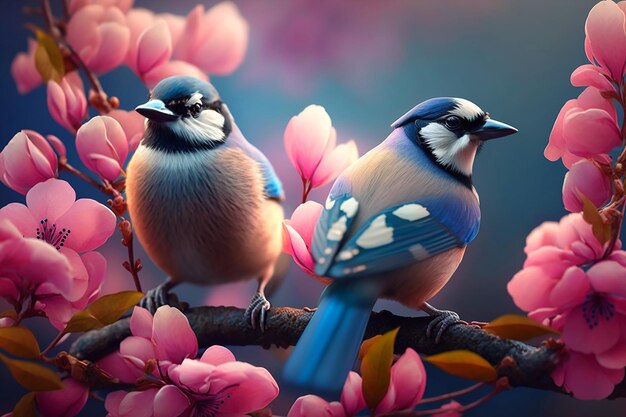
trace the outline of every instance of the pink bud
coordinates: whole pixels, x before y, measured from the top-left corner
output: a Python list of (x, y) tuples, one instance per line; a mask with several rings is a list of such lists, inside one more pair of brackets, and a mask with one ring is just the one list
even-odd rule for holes
[(150, 10), (142, 8), (132, 8), (126, 15), (126, 24), (130, 32), (129, 45), (126, 57), (125, 62), (133, 71), (137, 73), (136, 63), (137, 59), (138, 41), (143, 32), (153, 24), (155, 20), (154, 12)]
[(128, 153), (129, 148), (126, 136), (122, 127), (114, 118), (106, 116), (96, 116), (79, 128), (76, 137), (76, 148), (80, 158), (84, 165), (93, 172), (102, 178), (111, 181), (115, 180), (122, 172), (122, 168)]
[(315, 105), (310, 105), (299, 114), (291, 119), (286, 128), (284, 136), (285, 147), (289, 158), (303, 180), (310, 182), (311, 187), (319, 187), (332, 181), (346, 168), (359, 157), (355, 143), (351, 141), (344, 145), (336, 146), (336, 133), (331, 123), (331, 119), (323, 107)]
[(563, 201), (565, 209), (571, 212), (578, 212), (582, 210), (582, 206), (581, 194), (590, 199), (597, 207), (602, 206), (609, 198), (611, 194), (611, 185), (610, 180), (592, 161), (586, 160), (582, 160), (572, 165), (565, 177), (563, 187)]
[(224, 75), (233, 72), (242, 62), (247, 48), (249, 32), (248, 24), (240, 14), (235, 4), (231, 2), (222, 2), (214, 6), (205, 13), (202, 5), (196, 6), (187, 17), (184, 33), (176, 47), (175, 57), (187, 61), (212, 74)]
[(180, 16), (169, 13), (163, 13), (156, 16), (165, 21), (168, 26), (171, 36), (172, 42), (172, 46), (175, 47), (178, 43), (182, 36), (185, 29), (185, 18)]
[(128, 111), (116, 109), (108, 113), (107, 115), (117, 120), (122, 127), (128, 140), (129, 150), (131, 152), (137, 148), (144, 134), (145, 128), (145, 118), (134, 111)]
[(57, 157), (53, 149), (43, 136), (36, 132), (28, 130), (23, 130), (15, 135), (4, 148), (0, 154), (0, 180), (6, 185), (16, 191), (25, 194), (33, 186), (48, 179), (57, 177)]
[(78, 414), (87, 402), (89, 391), (88, 387), (71, 378), (68, 378), (63, 381), (63, 388), (59, 390), (40, 392), (36, 394), (36, 400), (38, 409), (43, 417), (72, 417)]
[(47, 102), (49, 111), (54, 120), (74, 134), (87, 114), (87, 101), (84, 92), (82, 80), (76, 71), (65, 75), (60, 84), (53, 81), (49, 81), (47, 87)]
[(594, 59), (612, 78), (616, 82), (622, 82), (623, 77), (626, 70), (626, 18), (622, 9), (617, 4), (612, 1), (600, 1), (590, 10), (585, 26), (585, 30), (588, 41), (588, 47)]
[(313, 201), (309, 201), (297, 207), (290, 220), (286, 220), (283, 225), (283, 238), (284, 251), (292, 256), (297, 265), (308, 274), (314, 275), (314, 270), (315, 262), (310, 252), (314, 231), (318, 220), (323, 208), (321, 204)]
[(35, 65), (35, 53), (37, 46), (37, 42), (32, 39), (28, 39), (28, 52), (21, 52), (16, 55), (11, 65), (11, 73), (17, 86), (18, 91), (23, 94), (27, 93), (42, 83), (42, 79)]
[(67, 4), (68, 12), (71, 16), (72, 15), (81, 8), (90, 5), (94, 4), (101, 5), (105, 7), (116, 7), (123, 12), (128, 12), (131, 7), (132, 7), (134, 0), (68, 0)]
[(117, 7), (107, 7), (95, 4), (79, 8), (67, 24), (67, 41), (91, 70), (101, 73), (109, 71), (122, 64), (126, 56), (129, 45), (130, 31), (126, 25), (125, 15)]
[(144, 30), (138, 39), (136, 60), (135, 67), (140, 75), (146, 73), (168, 61), (172, 53), (172, 41), (168, 26), (166, 22), (162, 20), (157, 20), (154, 24)]

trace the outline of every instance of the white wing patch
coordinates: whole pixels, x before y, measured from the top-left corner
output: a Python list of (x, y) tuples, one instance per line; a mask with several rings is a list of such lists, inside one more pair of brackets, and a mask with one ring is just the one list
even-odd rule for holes
[(426, 208), (419, 204), (411, 203), (402, 206), (392, 212), (395, 216), (408, 221), (415, 221), (430, 215), (429, 211)]
[(425, 249), (423, 245), (419, 244), (416, 244), (410, 247), (409, 246), (409, 250), (415, 259), (419, 261), (428, 258), (429, 254), (429, 252)]
[(325, 205), (326, 210), (330, 210), (334, 207), (335, 203), (335, 200), (331, 199), (330, 195), (329, 195), (326, 200)]
[(341, 204), (340, 209), (345, 213), (348, 218), (352, 218), (356, 213), (358, 209), (358, 205), (359, 205), (357, 201), (354, 197), (351, 197), (351, 198), (345, 201)]
[(333, 241), (337, 241), (341, 240), (345, 233), (347, 228), (346, 221), (347, 223), (347, 216), (341, 216), (338, 220), (333, 223), (328, 231), (327, 235), (327, 239)]
[(368, 227), (359, 237), (356, 241), (356, 244), (361, 247), (367, 249), (383, 246), (393, 242), (393, 228), (386, 226), (386, 215), (382, 214), (375, 218)]

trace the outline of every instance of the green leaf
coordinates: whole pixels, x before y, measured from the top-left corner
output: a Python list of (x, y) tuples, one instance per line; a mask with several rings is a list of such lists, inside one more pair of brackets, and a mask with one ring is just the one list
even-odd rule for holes
[(463, 378), (484, 382), (492, 381), (496, 379), (497, 375), (496, 371), (489, 362), (476, 353), (466, 350), (454, 350), (430, 356), (424, 358), (424, 360), (436, 366), (449, 374)]
[(542, 324), (525, 316), (513, 314), (508, 314), (500, 317), (492, 321), (483, 327), (484, 330), (495, 335), (503, 338), (523, 341), (546, 334), (559, 334), (556, 330)]
[(12, 359), (0, 353), (0, 360), (5, 363), (14, 379), (27, 390), (36, 392), (62, 389), (63, 385), (61, 380), (57, 374), (51, 370), (36, 363), (16, 359)]
[(64, 62), (62, 54), (56, 42), (52, 36), (45, 32), (39, 29), (35, 29), (35, 32), (37, 40), (37, 47), (35, 53), (35, 65), (38, 72), (41, 76), (44, 82), (53, 81), (60, 83), (65, 73)]
[(74, 314), (64, 329), (64, 333), (70, 333), (83, 332), (103, 327), (109, 324), (116, 322), (127, 310), (135, 305), (143, 297), (143, 293), (135, 291), (124, 291), (118, 293), (107, 295), (100, 298), (85, 309)]
[(361, 365), (362, 383), (362, 391), (366, 402), (370, 410), (374, 410), (386, 395), (390, 382), (390, 370), (392, 365), (394, 344), (399, 327), (386, 333), (367, 340), (363, 344), (361, 350), (363, 353)]
[(610, 240), (612, 230), (611, 225), (604, 223), (602, 218), (593, 202), (583, 194), (579, 192), (579, 195), (583, 203), (583, 218), (588, 224), (592, 225), (592, 232), (601, 244), (604, 244)]
[(35, 393), (29, 392), (21, 398), (15, 406), (12, 412), (12, 417), (37, 417), (35, 399)]
[(19, 326), (13, 327), (4, 327), (0, 328), (0, 348), (14, 355), (34, 359), (39, 358), (40, 352), (40, 348), (38, 343), (32, 332), (27, 328)]

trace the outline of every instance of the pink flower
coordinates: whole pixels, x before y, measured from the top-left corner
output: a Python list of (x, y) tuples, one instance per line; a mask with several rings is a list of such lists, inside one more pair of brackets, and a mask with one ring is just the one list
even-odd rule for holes
[(305, 196), (311, 188), (319, 187), (332, 181), (346, 168), (359, 157), (354, 141), (349, 141), (348, 143), (336, 146), (336, 132), (331, 123), (331, 119), (323, 107), (315, 105), (309, 105), (299, 115), (292, 117), (286, 128), (284, 136), (285, 149), (292, 164), (300, 175), (305, 186)]
[(35, 65), (35, 52), (37, 47), (37, 43), (35, 40), (28, 38), (28, 52), (21, 52), (16, 55), (11, 65), (11, 73), (16, 84), (18, 91), (22, 94), (27, 93), (36, 87), (40, 85), (43, 81)]
[(581, 196), (583, 195), (590, 199), (597, 207), (602, 206), (610, 197), (612, 192), (610, 180), (594, 162), (589, 160), (582, 160), (573, 164), (565, 177), (563, 187), (563, 201), (565, 209), (571, 212), (577, 212), (581, 211), (583, 206)]
[(242, 63), (247, 48), (248, 38), (248, 24), (240, 14), (238, 9), (234, 3), (227, 1), (219, 3), (211, 8), (205, 13), (203, 5), (196, 6), (189, 14), (186, 19), (184, 31), (175, 47), (174, 57), (190, 63), (211, 74), (224, 75), (231, 73)]
[(85, 95), (82, 81), (78, 73), (75, 71), (65, 75), (60, 84), (53, 81), (49, 81), (47, 87), (47, 102), (49, 111), (53, 119), (74, 134), (87, 114), (87, 101)]
[(106, 271), (106, 261), (102, 255), (93, 251), (107, 240), (113, 234), (116, 222), (115, 215), (103, 205), (91, 199), (83, 199), (75, 200), (75, 192), (67, 182), (55, 179), (50, 179), (33, 187), (26, 195), (27, 205), (12, 203), (0, 209), (0, 220), (10, 220), (24, 237), (39, 240), (53, 250), (59, 252), (69, 264), (72, 272), (69, 291), (57, 292), (56, 286), (50, 287), (46, 282), (39, 286), (35, 293), (38, 302), (37, 307), (45, 312), (53, 325), (58, 328), (62, 328), (76, 310), (84, 308), (98, 293)]
[[(38, 133), (30, 130), (23, 130), (15, 135), (4, 148), (0, 154), (0, 179), (5, 185), (18, 192), (24, 194), (32, 187), (37, 184), (48, 179), (57, 177), (58, 174), (57, 167), (58, 160), (53, 148), (46, 139)], [(59, 140), (55, 137), (53, 140)]]
[(453, 400), (441, 406), (442, 409), (448, 410), (448, 411), (441, 413), (433, 414), (432, 417), (461, 417), (462, 413), (456, 410), (461, 409), (462, 405), (456, 401)]
[(323, 208), (322, 204), (312, 201), (308, 201), (299, 205), (293, 213), (291, 219), (283, 221), (283, 251), (291, 255), (298, 266), (307, 273), (311, 275), (315, 275), (314, 270), (315, 262), (311, 254), (311, 248), (314, 231), (318, 220)]
[[(168, 25), (165, 20), (159, 19), (154, 20), (137, 35), (133, 32), (131, 39), (134, 42), (129, 49), (127, 60), (129, 66), (141, 77), (145, 74), (162, 65), (169, 61), (172, 53), (172, 39)], [(140, 17), (148, 21), (148, 15), (142, 16), (137, 16), (134, 18), (138, 21)], [(145, 22), (136, 22), (134, 23), (140, 28)], [(137, 36), (135, 41), (132, 37)], [(138, 30), (138, 28), (133, 28), (134, 30)]]
[(64, 388), (59, 390), (39, 392), (35, 395), (38, 410), (43, 417), (72, 417), (78, 414), (87, 402), (89, 391), (88, 387), (71, 378), (68, 378), (63, 381)]
[(606, 368), (600, 365), (594, 355), (575, 352), (570, 351), (567, 358), (559, 363), (551, 375), (556, 385), (563, 387), (566, 391), (572, 393), (574, 397), (583, 400), (599, 400), (607, 398), (612, 392), (615, 386), (623, 380), (625, 371), (623, 367), (616, 369)]
[(134, 151), (138, 146), (145, 132), (145, 118), (135, 111), (128, 111), (117, 109), (107, 112), (107, 116), (114, 118), (121, 126), (125, 133), (127, 139), (130, 152)]
[(68, 0), (68, 13), (72, 15), (82, 8), (86, 6), (95, 4), (100, 5), (106, 7), (115, 7), (119, 9), (123, 12), (128, 12), (131, 7), (132, 7), (134, 0)]
[(112, 70), (124, 62), (129, 45), (130, 32), (126, 24), (125, 17), (121, 10), (115, 7), (108, 7), (98, 4), (93, 4), (79, 8), (71, 17), (67, 25), (67, 41), (91, 70), (102, 73)]
[(617, 114), (613, 104), (602, 96), (597, 88), (589, 87), (579, 95), (578, 99), (570, 100), (565, 104), (558, 115), (551, 133), (549, 143), (544, 152), (545, 157), (553, 162), (562, 157), (564, 165), (569, 168), (574, 162), (608, 152), (621, 144), (621, 135), (617, 120)]
[[(412, 409), (422, 399), (426, 385), (426, 373), (422, 362), (418, 354), (409, 347), (405, 352), (392, 366), (390, 383), (387, 393), (372, 415), (386, 414), (391, 412)], [(362, 378), (354, 372), (350, 372), (344, 385), (340, 401), (328, 402), (314, 395), (309, 395), (298, 398), (289, 411), (288, 417), (315, 417), (319, 416), (340, 417), (348, 417), (358, 414), (366, 405), (362, 392)]]
[(278, 395), (278, 386), (267, 370), (237, 361), (229, 350), (221, 346), (213, 346), (207, 349), (199, 360), (193, 359), (197, 353), (197, 340), (186, 318), (180, 311), (168, 306), (158, 308), (153, 319), (145, 309), (136, 307), (131, 318), (131, 331), (134, 335), (121, 342), (120, 355), (142, 373), (148, 359), (157, 359), (153, 376), (160, 379), (161, 387), (144, 391), (127, 393), (119, 390), (108, 395), (105, 405), (110, 417), (135, 416), (141, 409), (141, 415), (158, 417), (200, 415), (209, 409), (215, 416), (243, 415), (264, 408)]
[(129, 151), (129, 146), (126, 135), (123, 128), (114, 118), (107, 116), (96, 116), (80, 127), (76, 135), (76, 148), (80, 158), (84, 165), (93, 172), (102, 178), (107, 180), (112, 181), (119, 177), (123, 172), (122, 167), (125, 161)]
[(615, 82), (621, 82), (626, 71), (626, 19), (624, 13), (623, 4), (617, 4), (612, 1), (600, 1), (590, 11), (585, 25), (586, 39), (586, 52), (591, 63), (596, 63), (601, 67), (601, 71), (608, 76)]

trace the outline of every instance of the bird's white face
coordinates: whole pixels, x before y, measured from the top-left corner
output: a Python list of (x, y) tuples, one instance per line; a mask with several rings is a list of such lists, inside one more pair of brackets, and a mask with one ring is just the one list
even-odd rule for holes
[(420, 130), (419, 134), (424, 144), (428, 146), (434, 156), (440, 164), (463, 175), (471, 176), (475, 157), (481, 140), (470, 132), (482, 124), (489, 116), (472, 102), (462, 99), (455, 99), (457, 107), (451, 110), (444, 116), (429, 123)]

